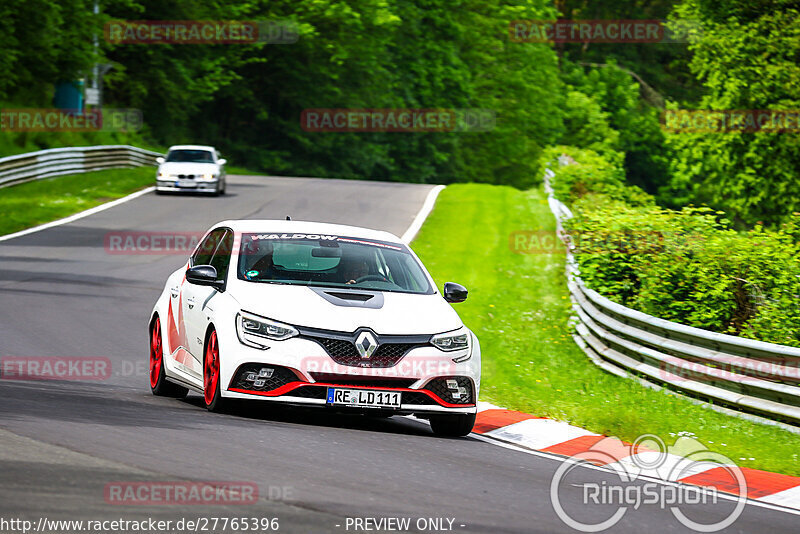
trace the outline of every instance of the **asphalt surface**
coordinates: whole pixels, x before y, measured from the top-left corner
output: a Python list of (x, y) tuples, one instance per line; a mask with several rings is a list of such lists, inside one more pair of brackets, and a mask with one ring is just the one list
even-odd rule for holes
[[(227, 196), (216, 198), (149, 194), (75, 222), (0, 243), (0, 358), (92, 357), (111, 362), (110, 376), (90, 381), (0, 380), (0, 532), (20, 532), (9, 519), (46, 520), (156, 519), (171, 520), (223, 517), (277, 518), (280, 532), (384, 532), (371, 522), (357, 530), (354, 518), (410, 518), (410, 532), (575, 532), (554, 512), (549, 485), (562, 460), (524, 453), (470, 438), (450, 439), (433, 437), (425, 423), (404, 418), (379, 419), (331, 414), (321, 411), (274, 408), (257, 403), (239, 405), (233, 414), (208, 414), (196, 393), (181, 401), (151, 396), (147, 376), (147, 319), (168, 274), (180, 266), (189, 254), (111, 254), (104, 246), (108, 232), (201, 232), (225, 218), (285, 218), (352, 224), (403, 234), (420, 208), (431, 187), (421, 185), (292, 178), (230, 176)], [(120, 505), (107, 502), (107, 484), (133, 482), (238, 481), (258, 485), (258, 501), (248, 505)], [(584, 504), (584, 484), (614, 483), (615, 475), (579, 467), (559, 490), (560, 502), (577, 519), (597, 522), (612, 515), (619, 506)], [(688, 532), (667, 507), (644, 505), (628, 511), (611, 532)], [(796, 532), (798, 517), (788, 513), (749, 505), (726, 532)], [(734, 507), (730, 501), (681, 507), (692, 518), (705, 524), (724, 519)], [(41, 532), (68, 532), (76, 529), (50, 527)], [(219, 527), (195, 530), (222, 533)], [(172, 527), (168, 531), (185, 532), (191, 529)]]

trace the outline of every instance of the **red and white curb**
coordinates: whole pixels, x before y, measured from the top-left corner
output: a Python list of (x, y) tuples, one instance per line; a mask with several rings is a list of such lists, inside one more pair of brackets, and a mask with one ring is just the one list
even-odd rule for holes
[[(686, 456), (647, 448), (647, 443), (634, 445), (558, 421), (498, 407), (486, 402), (479, 402), (476, 422), (473, 434), (504, 444), (513, 445), (524, 449), (571, 458), (587, 460), (594, 465), (618, 472), (636, 471), (638, 475), (669, 482), (715, 488), (720, 492), (738, 496), (740, 492), (740, 486), (731, 475), (730, 465), (716, 464), (709, 462), (692, 462), (692, 453), (698, 452), (689, 445), (681, 449), (681, 438), (676, 439), (676, 448)], [(791, 476), (738, 466), (746, 484), (746, 496), (748, 500), (800, 510), (800, 477)], [(686, 438), (684, 444), (698, 442)]]

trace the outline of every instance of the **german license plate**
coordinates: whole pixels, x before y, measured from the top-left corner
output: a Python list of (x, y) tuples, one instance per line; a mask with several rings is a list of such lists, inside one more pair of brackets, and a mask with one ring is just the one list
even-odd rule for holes
[(179, 180), (176, 184), (178, 187), (183, 188), (195, 188), (197, 187), (197, 183), (189, 180)]
[(327, 393), (327, 404), (337, 406), (360, 407), (391, 408), (400, 408), (401, 404), (401, 392), (379, 391), (352, 389), (336, 388), (328, 388)]

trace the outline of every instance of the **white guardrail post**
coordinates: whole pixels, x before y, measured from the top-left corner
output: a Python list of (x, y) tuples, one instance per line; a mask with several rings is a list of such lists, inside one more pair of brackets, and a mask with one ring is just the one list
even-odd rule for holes
[[(587, 287), (581, 279), (578, 265), (573, 254), (574, 246), (562, 223), (573, 216), (570, 210), (555, 197), (551, 182), (555, 174), (549, 167), (545, 172), (544, 185), (550, 208), (556, 220), (557, 234), (566, 246), (566, 271), (573, 309), (577, 317), (575, 341), (593, 362), (607, 371), (622, 376), (633, 374), (650, 382), (667, 385), (696, 397), (784, 421), (800, 422), (800, 348), (768, 343), (709, 331), (657, 318), (615, 303)], [(559, 165), (569, 164), (569, 160), (559, 158)]]
[(155, 165), (155, 158), (161, 156), (159, 153), (127, 145), (107, 145), (99, 146), (60, 148), (40, 151), (0, 158), (0, 187), (61, 175), (108, 169)]

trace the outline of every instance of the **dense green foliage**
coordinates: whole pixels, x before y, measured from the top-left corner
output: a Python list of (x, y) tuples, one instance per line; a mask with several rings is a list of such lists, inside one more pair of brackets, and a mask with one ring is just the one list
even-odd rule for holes
[[(105, 77), (106, 105), (142, 109), (147, 127), (136, 140), (159, 146), (185, 142), (217, 144), (233, 162), (272, 173), (425, 182), (474, 181), (528, 187), (536, 181), (535, 163), (543, 147), (558, 144), (589, 148), (619, 163), (627, 181), (654, 195), (660, 205), (675, 208), (692, 203), (725, 210), (737, 227), (751, 227), (759, 221), (775, 227), (800, 208), (800, 183), (795, 174), (800, 155), (797, 135), (758, 133), (665, 133), (659, 122), (662, 109), (800, 109), (800, 14), (790, 0), (676, 0), (596, 2), (581, 0), (456, 0), (359, 0), (259, 0), (159, 2), (155, 0), (101, 0), (97, 16), (90, 0), (9, 0), (0, 7), (0, 63), (5, 74), (0, 81), (0, 103), (18, 107), (48, 107), (57, 82), (88, 77), (96, 61), (113, 66)], [(110, 20), (254, 20), (289, 21), (297, 25), (299, 38), (295, 44), (189, 45), (112, 44), (103, 38), (103, 25)], [(489, 132), (425, 133), (305, 132), (299, 124), (302, 111), (314, 108), (488, 109), (496, 113), (496, 126)], [(686, 20), (698, 27), (684, 43), (520, 43), (509, 40), (508, 23), (514, 19), (552, 20), (556, 19), (670, 19), (675, 26)], [(5, 154), (25, 149), (97, 141), (98, 137), (49, 133), (1, 134), (0, 148)]]
[[(800, 110), (800, 14), (796, 2), (764, 0), (752, 2), (685, 0), (677, 8), (677, 15), (703, 20), (703, 35), (690, 46), (693, 53), (689, 68), (703, 83), (707, 93), (696, 107), (713, 110)], [(672, 134), (667, 142), (676, 156), (671, 166), (672, 180), (661, 196), (676, 206), (689, 202), (705, 203), (725, 210), (739, 224), (752, 225), (759, 221), (776, 225), (792, 212), (800, 210), (800, 181), (797, 170), (800, 159), (800, 129), (789, 133), (760, 133)]]
[[(28, 105), (48, 105), (47, 87), (60, 80), (84, 77), (93, 61), (91, 39), (107, 20), (280, 20), (296, 22), (300, 38), (295, 44), (183, 45), (110, 44), (101, 38), (103, 60), (114, 66), (105, 78), (107, 104), (142, 109), (148, 129), (144, 133), (159, 145), (186, 142), (218, 144), (232, 161), (276, 173), (429, 182), (468, 180), (528, 186), (534, 182), (533, 166), (542, 147), (559, 139), (563, 130), (562, 113), (564, 98), (555, 51), (548, 44), (516, 44), (507, 39), (508, 20), (520, 18), (552, 19), (557, 12), (546, 0), (526, 0), (514, 2), (436, 1), (429, 2), (366, 0), (356, 3), (339, 0), (279, 1), (252, 0), (166, 3), (153, 0), (104, 0), (100, 16), (91, 16), (91, 2), (74, 1), (62, 7), (40, 0), (49, 16), (41, 19), (31, 3), (11, 7), (27, 25), (60, 42), (41, 43), (28, 27), (15, 28), (0, 47), (0, 56), (12, 58), (18, 74), (0, 86), (0, 99)], [(496, 128), (488, 132), (450, 133), (309, 133), (300, 128), (301, 112), (311, 108), (405, 108), (488, 109), (497, 114)], [(21, 45), (30, 40), (47, 47), (47, 55), (38, 56)], [(52, 64), (46, 70), (38, 64), (42, 59)], [(37, 90), (22, 89), (24, 81)]]
[[(233, 162), (272, 173), (425, 182), (479, 181), (527, 188), (536, 181), (535, 164), (544, 146), (559, 144), (591, 149), (620, 164), (627, 181), (654, 195), (660, 205), (675, 209), (692, 203), (725, 211), (738, 229), (761, 223), (775, 228), (800, 207), (800, 182), (796, 174), (800, 148), (797, 134), (753, 133), (666, 133), (659, 122), (662, 109), (800, 109), (800, 10), (790, 0), (674, 0), (599, 2), (580, 0), (456, 0), (359, 0), (260, 0), (159, 2), (155, 0), (102, 0), (96, 15), (90, 0), (9, 0), (0, 7), (0, 63), (5, 74), (0, 81), (0, 103), (20, 107), (50, 106), (54, 83), (88, 77), (96, 61), (113, 66), (105, 77), (106, 105), (142, 109), (147, 127), (136, 140), (159, 146), (185, 142), (217, 144)], [(110, 20), (232, 20), (289, 21), (297, 25), (299, 39), (294, 44), (188, 45), (113, 44), (103, 39), (103, 25)], [(496, 113), (496, 126), (488, 132), (385, 133), (304, 131), (299, 124), (302, 111), (314, 108), (488, 109)], [(508, 23), (519, 19), (550, 20), (555, 19), (669, 19), (675, 27), (686, 21), (698, 29), (678, 43), (518, 43), (508, 38)], [(1, 134), (0, 149), (5, 153), (31, 148), (90, 142), (100, 138), (49, 133)]]
[(622, 304), (662, 318), (714, 331), (800, 347), (800, 314), (795, 304), (800, 295), (800, 247), (797, 239), (800, 214), (795, 214), (781, 229), (771, 230), (758, 226), (747, 232), (735, 232), (722, 213), (706, 208), (685, 208), (675, 211), (659, 207), (643, 192), (625, 185), (620, 167), (594, 152), (562, 148), (549, 152), (551, 156), (568, 150), (574, 163), (555, 167), (555, 192), (572, 207), (574, 217), (566, 225), (577, 247), (576, 254), (582, 277), (588, 286)]

